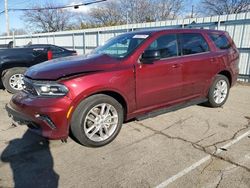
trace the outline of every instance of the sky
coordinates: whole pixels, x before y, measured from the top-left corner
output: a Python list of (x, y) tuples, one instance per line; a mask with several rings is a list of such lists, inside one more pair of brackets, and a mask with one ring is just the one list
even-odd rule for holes
[[(8, 7), (9, 9), (14, 8), (29, 8), (35, 5), (41, 5), (41, 6), (47, 3), (48, 2), (52, 2), (48, 0), (8, 0)], [(18, 29), (25, 28), (25, 26), (24, 22), (21, 18), (22, 16), (22, 12), (17, 11), (13, 12), (14, 11), (9, 11), (9, 15), (10, 29), (14, 29), (12, 28)], [(56, 5), (57, 3), (61, 5), (71, 5), (75, 3), (82, 3), (92, 1), (94, 0), (53, 0), (53, 1)], [(0, 15), (0, 34), (4, 33), (6, 30), (5, 18), (5, 14), (3, 13), (1, 14)], [(71, 8), (72, 11), (84, 11), (86, 12), (92, 6), (100, 6), (104, 3), (99, 3), (97, 4), (88, 6), (84, 6), (77, 10), (73, 10), (75, 9)], [(4, 9), (4, 0), (0, 0), (0, 11), (1, 13)], [(197, 3), (198, 0), (188, 0), (189, 5)]]
[[(8, 0), (8, 7), (9, 9), (16, 8), (30, 8), (35, 5), (41, 5), (41, 6), (50, 1), (48, 0)], [(24, 22), (21, 17), (22, 17), (23, 12), (19, 11), (14, 11), (16, 12), (10, 11), (9, 12), (9, 19), (10, 29), (14, 29), (12, 28), (18, 29), (25, 28), (25, 26)], [(92, 0), (84, 0), (86, 1), (78, 0), (54, 0), (52, 1), (56, 4), (63, 5), (70, 5), (80, 3), (94, 1)], [(6, 30), (5, 14), (3, 13), (1, 14), (0, 15), (0, 34), (5, 32)], [(92, 5), (88, 6), (83, 6), (76, 10), (75, 10), (72, 8), (70, 8), (70, 10), (75, 11), (84, 11), (86, 12)], [(4, 9), (4, 0), (0, 0), (0, 11), (1, 13)], [(98, 4), (94, 5), (97, 6), (97, 5)]]

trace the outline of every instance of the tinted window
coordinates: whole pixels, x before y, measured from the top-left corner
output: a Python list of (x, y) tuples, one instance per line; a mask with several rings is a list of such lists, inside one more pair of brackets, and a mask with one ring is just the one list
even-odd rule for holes
[(209, 34), (209, 36), (215, 44), (219, 49), (228, 49), (232, 46), (231, 45), (228, 39), (225, 35), (221, 34), (223, 35), (213, 34)]
[(54, 46), (51, 46), (50, 49), (53, 53), (59, 53), (63, 51), (62, 49)]
[(168, 34), (170, 35), (165, 35), (160, 37), (153, 42), (148, 48), (147, 50), (160, 50), (161, 56), (161, 58), (165, 58), (170, 57), (177, 56), (178, 50), (177, 43), (177, 39), (175, 34)]
[(48, 51), (44, 48), (34, 48), (33, 50), (33, 54), (34, 56), (38, 56), (38, 55), (46, 53)]
[(180, 37), (182, 45), (182, 54), (184, 55), (188, 55), (193, 54), (200, 53), (204, 52), (209, 51), (209, 48), (207, 43), (201, 34), (193, 34), (189, 33), (187, 34), (181, 34)]

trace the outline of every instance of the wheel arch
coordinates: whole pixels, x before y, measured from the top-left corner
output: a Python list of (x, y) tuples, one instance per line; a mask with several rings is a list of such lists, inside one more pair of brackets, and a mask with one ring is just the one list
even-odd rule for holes
[(26, 69), (30, 68), (24, 65), (13, 66), (9, 65), (2, 65), (1, 72), (1, 76), (0, 74), (1, 78), (2, 78), (6, 72), (10, 70), (10, 69), (21, 68), (26, 68)]
[(100, 90), (90, 93), (86, 96), (83, 97), (83, 96), (77, 99), (77, 101), (73, 102), (76, 104), (73, 106), (77, 107), (80, 103), (82, 101), (91, 96), (99, 94), (104, 94), (109, 96), (117, 100), (122, 106), (124, 110), (124, 119), (125, 121), (127, 117), (127, 113), (129, 109), (128, 102), (124, 96), (125, 95), (123, 95), (119, 92), (115, 90), (107, 89), (109, 90)]
[(128, 108), (127, 103), (124, 97), (119, 93), (115, 91), (108, 90), (106, 91), (102, 91), (94, 94), (92, 95), (99, 94), (104, 94), (114, 98), (115, 99), (121, 104), (124, 110), (124, 121), (126, 118)]
[(228, 78), (230, 86), (231, 88), (232, 82), (232, 76), (230, 72), (231, 71), (225, 70), (221, 71), (217, 74), (219, 74), (222, 75)]

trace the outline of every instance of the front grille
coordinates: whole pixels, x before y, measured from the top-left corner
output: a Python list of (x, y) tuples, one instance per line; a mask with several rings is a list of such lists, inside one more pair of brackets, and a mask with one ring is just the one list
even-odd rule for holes
[(29, 79), (25, 77), (23, 80), (24, 82), (24, 91), (30, 94), (37, 96), (38, 95), (33, 85), (32, 80)]

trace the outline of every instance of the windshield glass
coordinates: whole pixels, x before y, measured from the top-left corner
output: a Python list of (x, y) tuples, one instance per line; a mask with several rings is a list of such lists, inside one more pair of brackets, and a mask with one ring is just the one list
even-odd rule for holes
[(106, 54), (113, 57), (118, 58), (123, 58), (133, 52), (149, 35), (143, 34), (123, 34), (125, 35), (121, 35), (110, 40), (104, 45), (97, 48), (91, 53), (93, 54)]

